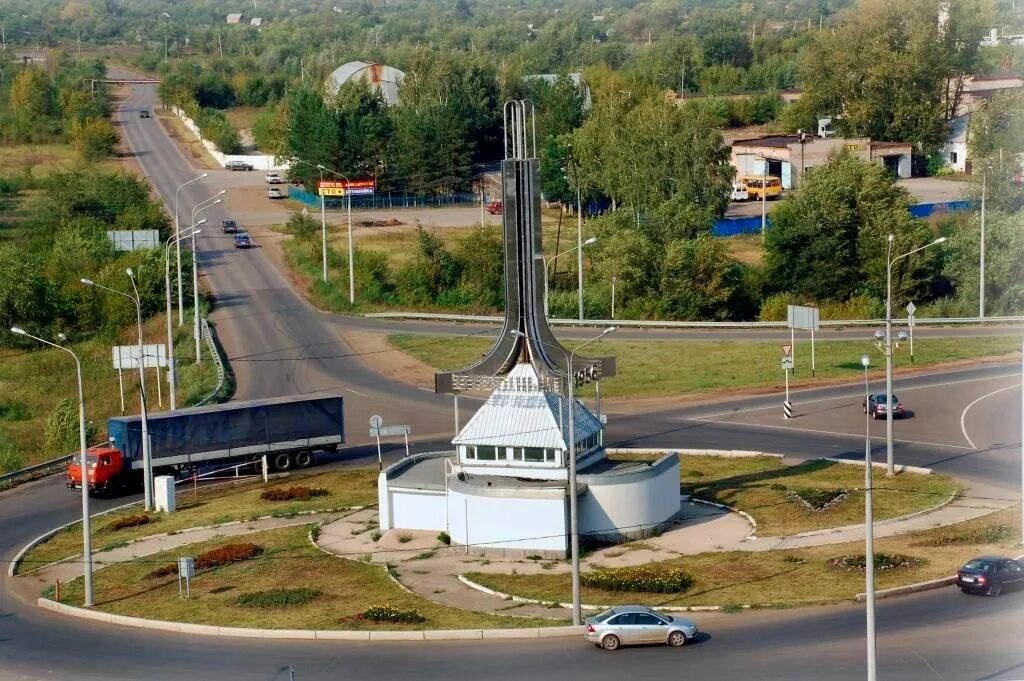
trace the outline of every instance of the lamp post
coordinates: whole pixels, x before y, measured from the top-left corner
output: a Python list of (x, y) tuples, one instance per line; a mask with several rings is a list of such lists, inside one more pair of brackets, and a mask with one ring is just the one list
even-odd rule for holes
[(191, 245), (193, 257), (192, 269), (193, 289), (193, 331), (196, 362), (201, 364), (200, 329), (199, 316), (198, 257), (197, 245), (195, 237), (198, 232), (195, 228), (197, 224), (197, 217), (198, 213), (224, 201), (219, 197), (225, 194), (227, 190), (222, 190), (212, 197), (195, 205), (192, 210), (191, 217), (191, 228), (195, 231), (191, 232)]
[[(167, 351), (170, 388), (170, 411), (176, 411), (176, 364), (174, 360), (174, 344), (173, 340), (171, 290), (169, 258), (171, 244), (178, 245), (183, 238), (186, 238), (191, 235), (187, 232), (183, 234), (176, 234), (167, 240), (164, 251), (165, 259), (165, 293), (167, 337)], [(196, 226), (203, 224), (207, 221), (203, 219)], [(195, 230), (197, 233), (202, 230)]]
[(592, 244), (597, 241), (597, 237), (592, 237), (580, 244), (555, 255), (545, 261), (544, 266), (545, 296), (544, 300), (545, 306), (544, 312), (545, 318), (549, 318), (549, 309), (548, 302), (549, 286), (548, 267), (553, 261), (562, 256), (573, 252), (584, 246)]
[[(347, 209), (348, 245), (348, 269), (350, 305), (354, 305), (355, 298), (354, 273), (354, 251), (351, 195), (350, 190), (346, 189), (345, 193)], [(327, 250), (326, 227), (324, 208), (324, 198), (321, 194), (322, 224), (323, 279), (327, 281)], [(317, 169), (320, 173), (322, 183), (324, 171), (351, 183), (348, 176), (319, 164), (313, 164), (297, 158), (291, 160)]]
[(84, 278), (80, 280), (83, 284), (110, 292), (126, 298), (133, 302), (136, 308), (137, 318), (138, 348), (138, 366), (140, 386), (140, 400), (144, 478), (144, 488), (145, 510), (151, 511), (153, 507), (152, 502), (152, 466), (148, 427), (148, 411), (146, 401), (144, 363), (144, 352), (142, 328), (141, 302), (132, 269), (127, 267), (126, 272), (131, 282), (134, 295), (96, 283), (89, 279)]
[(870, 435), (870, 414), (867, 406), (868, 394), (868, 369), (870, 362), (868, 355), (863, 355), (860, 360), (864, 370), (865, 404), (865, 510), (865, 577), (867, 662), (867, 681), (875, 681), (877, 669), (876, 664), (875, 601), (874, 568), (873, 535), (873, 503), (872, 498), (873, 476)]
[[(94, 605), (92, 570), (91, 529), (89, 503), (89, 486), (88, 473), (86, 421), (85, 416), (85, 405), (81, 364), (77, 354), (69, 348), (46, 340), (28, 333), (22, 328), (16, 326), (11, 328), (12, 333), (25, 336), (43, 344), (59, 349), (71, 355), (75, 361), (78, 393), (80, 454), (80, 469), (82, 488), (82, 519), (83, 541), (84, 597), (84, 607), (90, 607)], [(61, 334), (60, 338), (62, 341), (67, 339)]]
[[(183, 324), (183, 298), (181, 257), (180, 242), (176, 244), (177, 278), (177, 288), (179, 317), (178, 324), (179, 326)], [(180, 227), (179, 223), (178, 200), (180, 190), (184, 187), (199, 181), (208, 176), (207, 172), (202, 174), (178, 186), (175, 191), (174, 210), (174, 222), (175, 235), (179, 234)]]
[(983, 172), (982, 176), (983, 180), (980, 213), (980, 242), (979, 285), (979, 318), (984, 320), (985, 314), (985, 240), (986, 216), (986, 189), (987, 175)]
[[(578, 516), (576, 447), (575, 438), (575, 397), (574, 392), (575, 376), (572, 369), (575, 354), (588, 345), (615, 331), (617, 327), (608, 327), (596, 336), (582, 343), (570, 352), (560, 346), (552, 345), (538, 339), (530, 339), (559, 350), (567, 357), (567, 375), (569, 410), (568, 456), (568, 488), (570, 507), (570, 537), (572, 572), (572, 581), (573, 625), (580, 625), (582, 621), (580, 589), (580, 565)], [(530, 338), (521, 331), (513, 330), (511, 334), (518, 337)]]
[[(895, 473), (893, 455), (893, 429), (892, 380), (893, 366), (892, 359), (894, 350), (898, 348), (898, 344), (894, 345), (892, 339), (892, 270), (895, 263), (900, 260), (932, 246), (945, 242), (947, 237), (940, 237), (925, 245), (914, 249), (896, 257), (892, 257), (892, 251), (894, 243), (894, 236), (891, 232), (888, 236), (887, 257), (886, 294), (886, 323), (884, 335), (884, 349), (879, 345), (880, 337), (876, 332), (876, 344), (882, 349), (886, 359), (886, 437), (887, 459), (887, 476), (892, 477)], [(900, 332), (900, 342), (906, 339), (906, 332)]]

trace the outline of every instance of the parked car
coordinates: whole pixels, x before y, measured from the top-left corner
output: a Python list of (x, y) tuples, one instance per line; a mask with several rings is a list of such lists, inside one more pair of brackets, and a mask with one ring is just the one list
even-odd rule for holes
[(284, 184), (285, 180), (283, 176), (276, 172), (268, 172), (265, 176), (266, 182), (269, 184)]
[[(862, 405), (865, 413), (870, 413), (874, 419), (882, 418), (886, 417), (887, 405), (884, 394), (870, 394), (866, 401), (862, 401)], [(895, 405), (893, 415), (894, 418), (902, 418), (904, 409), (902, 404), (894, 393), (891, 397), (891, 402)]]
[(999, 596), (1004, 590), (1010, 590), (1024, 587), (1024, 565), (1012, 559), (1000, 556), (983, 556), (971, 560), (958, 570), (956, 581), (957, 586), (963, 593), (976, 594), (983, 594), (995, 597)]
[(746, 186), (741, 183), (733, 183), (730, 195), (730, 201), (735, 202), (749, 200), (750, 196)]
[(584, 639), (606, 650), (613, 651), (624, 645), (630, 645), (652, 643), (661, 643), (676, 647), (683, 646), (697, 636), (698, 630), (697, 625), (691, 620), (681, 617), (670, 616), (644, 606), (616, 606), (586, 620)]
[(499, 215), (503, 214), (503, 201), (494, 201), (486, 205), (486, 210), (493, 215)]
[(266, 194), (268, 198), (272, 199), (276, 199), (285, 198), (286, 194), (278, 187), (274, 186), (268, 186), (266, 190)]
[(147, 110), (140, 110), (139, 113), (139, 117), (142, 118), (150, 118), (150, 112)]
[(234, 160), (226, 162), (225, 166), (226, 169), (234, 171), (251, 171), (255, 168), (250, 164), (240, 160)]
[(222, 233), (237, 233), (239, 230), (236, 220), (222, 220)]
[(252, 244), (249, 235), (245, 232), (238, 232), (234, 237), (234, 248), (243, 248), (247, 249), (251, 247)]

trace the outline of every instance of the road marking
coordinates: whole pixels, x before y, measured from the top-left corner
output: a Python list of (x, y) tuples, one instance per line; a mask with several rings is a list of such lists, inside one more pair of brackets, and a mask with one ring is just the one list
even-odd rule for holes
[(369, 399), (370, 396), (366, 394), (352, 388), (342, 388), (347, 392), (353, 393), (355, 394)]
[[(1013, 378), (1012, 373), (1002, 376), (984, 377), (951, 381), (940, 383), (902, 388), (900, 392), (908, 392), (924, 389), (942, 387), (959, 384)], [(701, 416), (691, 417), (705, 419), (719, 416), (725, 416), (777, 409), (777, 405), (773, 405), (718, 412)], [(856, 391), (850, 394), (802, 401), (797, 400), (801, 404), (813, 404), (821, 402), (844, 400), (860, 396)], [(815, 388), (791, 393), (795, 396), (813, 391), (824, 390), (828, 388)], [(777, 396), (783, 393), (772, 393)]]
[(962, 434), (972, 449), (976, 449), (975, 445), (969, 436), (966, 429), (965, 420), (967, 413), (974, 405), (983, 400), (1004, 391), (1018, 388), (1020, 384), (1014, 384), (1012, 385), (1001, 388), (979, 397), (966, 406), (961, 414), (960, 423)]
[[(693, 420), (732, 426), (736, 425), (757, 428), (765, 428), (828, 435), (847, 437), (860, 437), (855, 433), (851, 433), (792, 427), (786, 426), (717, 420), (694, 416)], [(894, 438), (894, 442), (949, 448), (971, 451), (975, 448), (958, 445)], [(873, 440), (885, 440), (885, 436), (869, 436)]]

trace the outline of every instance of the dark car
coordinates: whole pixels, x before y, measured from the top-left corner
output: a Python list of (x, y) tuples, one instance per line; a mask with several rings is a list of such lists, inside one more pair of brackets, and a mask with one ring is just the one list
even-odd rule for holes
[(142, 118), (150, 118), (150, 112), (147, 110), (142, 110), (140, 111), (139, 112), (139, 117)]
[(234, 220), (222, 220), (222, 229), (223, 233), (235, 233), (239, 232), (237, 222)]
[[(862, 405), (865, 413), (870, 413), (874, 419), (882, 418), (886, 417), (886, 411), (888, 406), (884, 394), (870, 394), (866, 401), (862, 401)], [(891, 397), (891, 403), (895, 405), (893, 413), (893, 418), (899, 418), (903, 416), (903, 405), (894, 393)]]
[(227, 162), (224, 167), (229, 170), (236, 171), (251, 171), (255, 168), (250, 164), (240, 160), (233, 160)]
[(248, 234), (244, 232), (239, 232), (234, 237), (234, 248), (250, 248), (252, 244), (251, 245), (251, 240)]
[(983, 594), (995, 597), (1000, 595), (1005, 590), (1010, 590), (1024, 587), (1024, 565), (1012, 559), (999, 556), (984, 556), (971, 560), (958, 570), (956, 581), (958, 587), (963, 593)]

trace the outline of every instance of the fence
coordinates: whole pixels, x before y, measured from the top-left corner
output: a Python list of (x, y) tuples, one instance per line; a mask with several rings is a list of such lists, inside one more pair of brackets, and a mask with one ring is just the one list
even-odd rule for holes
[[(351, 207), (358, 210), (432, 207), (458, 205), (479, 204), (479, 197), (469, 192), (459, 192), (443, 196), (428, 196), (405, 193), (386, 192), (370, 195), (351, 196)], [(319, 209), (321, 197), (293, 185), (288, 191), (288, 196), (306, 205)], [(348, 205), (348, 197), (326, 197), (325, 202), (326, 207), (335, 210), (345, 210)]]

